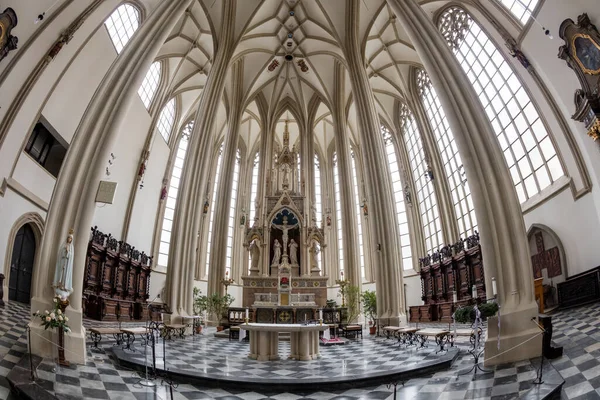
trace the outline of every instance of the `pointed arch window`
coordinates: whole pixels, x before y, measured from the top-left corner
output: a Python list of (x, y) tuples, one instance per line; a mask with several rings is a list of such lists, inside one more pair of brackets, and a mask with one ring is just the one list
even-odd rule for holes
[(459, 228), (459, 233), (461, 237), (472, 235), (477, 228), (477, 224), (473, 202), (463, 165), (454, 137), (440, 101), (426, 72), (418, 69), (416, 76), (419, 94), (431, 126), (444, 167), (445, 174), (448, 182)]
[(338, 252), (338, 264), (340, 273), (344, 271), (343, 231), (342, 221), (341, 198), (337, 158), (337, 153), (333, 153), (333, 170), (334, 192), (335, 203), (336, 221), (337, 232)]
[(314, 158), (314, 172), (315, 206), (316, 222), (317, 226), (321, 226), (322, 222), (322, 196), (321, 179), (320, 162), (318, 154), (315, 153)]
[(149, 109), (155, 94), (158, 88), (160, 80), (161, 72), (161, 62), (154, 62), (150, 67), (145, 77), (143, 82), (138, 91), (138, 94), (147, 110)]
[(230, 207), (228, 223), (227, 243), (226, 252), (226, 273), (230, 276), (232, 276), (232, 271), (233, 247), (235, 227), (236, 211), (240, 167), (241, 159), (240, 151), (238, 148), (236, 155), (234, 170), (232, 180), (232, 186), (230, 198)]
[(556, 149), (541, 119), (535, 106), (510, 65), (488, 36), (466, 11), (458, 7), (450, 7), (440, 17), (439, 28), (461, 65), (479, 98), (495, 132), (511, 174), (520, 202), (524, 202), (550, 185), (564, 174)]
[(172, 226), (174, 217), (174, 213), (182, 171), (187, 151), (190, 136), (194, 125), (194, 121), (190, 121), (183, 129), (181, 135), (177, 152), (173, 165), (166, 203), (162, 226), (159, 249), (158, 265), (164, 266), (168, 266), (168, 260)]
[(122, 51), (140, 25), (140, 11), (133, 5), (126, 3), (117, 8), (109, 17), (104, 23), (118, 55)]
[(206, 274), (208, 275), (209, 271), (211, 251), (212, 236), (214, 224), (215, 206), (217, 199), (217, 194), (218, 186), (220, 178), (222, 162), (222, 154), (223, 146), (222, 144), (218, 152), (218, 156), (216, 168), (213, 188), (212, 195), (212, 200), (210, 204), (210, 213), (208, 230), (207, 237), (206, 264)]
[(157, 122), (157, 127), (163, 138), (168, 145), (171, 132), (173, 128), (175, 117), (175, 99), (171, 99), (163, 108)]
[(415, 183), (416, 196), (418, 203), (423, 226), (426, 248), (428, 253), (436, 250), (443, 241), (442, 233), (436, 194), (432, 180), (434, 177), (427, 163), (421, 137), (416, 126), (414, 115), (406, 105), (403, 105), (401, 110), (400, 121), (402, 132), (408, 153), (409, 163), (412, 170)]
[(503, 6), (507, 8), (511, 13), (515, 17), (523, 24), (527, 23), (537, 5), (540, 0), (500, 0)]
[(256, 214), (256, 204), (257, 200), (259, 172), (260, 156), (259, 152), (257, 152), (254, 159), (253, 164), (252, 175), (251, 179), (250, 202), (249, 224), (253, 224)]
[(400, 170), (395, 148), (390, 132), (383, 126), (382, 131), (384, 141), (388, 164), (390, 168), (390, 172), (395, 203), (396, 207), (397, 221), (399, 228), (401, 248), (401, 254), (404, 270), (408, 270), (413, 268), (410, 237), (408, 221), (405, 204), (404, 191), (402, 184)]
[(358, 174), (356, 156), (355, 152), (351, 152), (352, 168), (352, 176), (354, 189), (355, 199), (355, 209), (357, 220), (358, 237), (359, 251), (359, 256), (361, 271), (361, 277), (364, 278), (366, 277), (365, 272), (365, 261), (363, 241), (362, 220), (362, 207), (360, 199), (360, 194), (358, 182)]

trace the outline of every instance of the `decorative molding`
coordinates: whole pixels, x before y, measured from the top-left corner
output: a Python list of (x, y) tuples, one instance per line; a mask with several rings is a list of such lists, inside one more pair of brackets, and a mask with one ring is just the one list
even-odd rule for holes
[(2, 185), (4, 196), (6, 192), (6, 188), (12, 189), (13, 191), (32, 203), (37, 207), (41, 209), (43, 212), (47, 212), (50, 204), (42, 199), (26, 188), (13, 178), (4, 178)]

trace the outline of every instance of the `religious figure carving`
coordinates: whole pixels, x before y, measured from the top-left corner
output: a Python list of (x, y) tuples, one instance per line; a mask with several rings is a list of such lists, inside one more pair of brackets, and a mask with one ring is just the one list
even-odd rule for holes
[(292, 238), (288, 247), (289, 247), (290, 251), (290, 256), (291, 264), (294, 265), (298, 265), (298, 261), (297, 256), (298, 245), (294, 240), (293, 238)]
[(272, 226), (275, 228), (283, 231), (282, 242), (283, 240), (284, 255), (287, 254), (288, 240), (289, 236), (288, 235), (289, 230), (294, 229), (297, 225), (297, 223), (293, 225), (288, 225), (288, 217), (284, 215), (283, 220), (283, 225), (279, 225), (272, 222)]
[(249, 248), (251, 259), (251, 265), (250, 269), (253, 270), (258, 270), (258, 267), (260, 255), (260, 249), (258, 244), (257, 243), (258, 239), (253, 239), (248, 248)]
[(274, 244), (274, 256), (272, 261), (272, 265), (279, 265), (281, 256), (281, 245), (277, 239), (275, 239)]
[(54, 289), (55, 295), (63, 301), (67, 299), (73, 291), (72, 281), (74, 250), (73, 239), (73, 229), (71, 229), (65, 242), (59, 247), (57, 257), (54, 280), (52, 286)]
[(289, 185), (289, 171), (290, 169), (288, 165), (286, 164), (284, 164), (282, 168), (283, 176), (283, 181), (282, 179), (283, 187), (284, 189), (288, 187)]
[(313, 270), (318, 269), (318, 255), (320, 251), (317, 241), (313, 241), (312, 244), (310, 251), (312, 256), (311, 261), (311, 269)]

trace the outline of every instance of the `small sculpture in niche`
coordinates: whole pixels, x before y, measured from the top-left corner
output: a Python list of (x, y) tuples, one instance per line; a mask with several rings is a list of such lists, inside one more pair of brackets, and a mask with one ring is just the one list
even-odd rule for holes
[(17, 49), (18, 39), (16, 36), (11, 35), (12, 29), (16, 27), (18, 23), (17, 15), (13, 9), (9, 7), (10, 8), (6, 8), (2, 14), (0, 14), (0, 61), (7, 56), (10, 51)]

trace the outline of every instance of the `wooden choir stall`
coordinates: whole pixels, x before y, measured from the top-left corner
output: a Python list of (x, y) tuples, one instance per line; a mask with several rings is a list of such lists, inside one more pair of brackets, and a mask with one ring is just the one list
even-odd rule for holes
[[(458, 306), (465, 305), (473, 302), (473, 289), (475, 288), (477, 294), (476, 299), (485, 300), (486, 296), (482, 255), (479, 240), (479, 235), (477, 232), (465, 240), (461, 239), (452, 245), (447, 245), (432, 254), (419, 259), (422, 296), (424, 305), (418, 306), (410, 306), (409, 311), (410, 322), (427, 322), (438, 321), (448, 323), (452, 322), (452, 315)], [(454, 300), (454, 292), (456, 292), (456, 304)]]
[(125, 242), (119, 241), (110, 234), (104, 234), (95, 227), (91, 231), (91, 236), (88, 246), (86, 258), (86, 269), (84, 277), (83, 294), (84, 315), (90, 318), (103, 321), (121, 321), (144, 320), (148, 319), (148, 314), (147, 299), (148, 301), (152, 258)]

